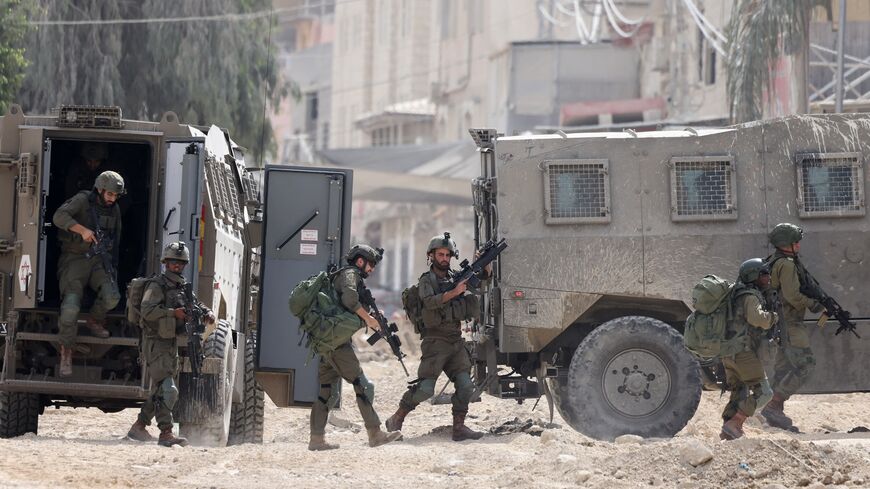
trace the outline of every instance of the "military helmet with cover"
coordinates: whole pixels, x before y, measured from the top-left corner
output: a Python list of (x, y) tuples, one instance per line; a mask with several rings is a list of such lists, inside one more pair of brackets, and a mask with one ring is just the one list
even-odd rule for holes
[(761, 275), (770, 274), (770, 269), (761, 258), (753, 258), (743, 262), (739, 269), (738, 277), (739, 281), (745, 284), (753, 284)]
[(93, 186), (98, 190), (106, 190), (120, 195), (126, 193), (124, 179), (119, 173), (112, 171), (105, 171), (98, 175)]
[(352, 247), (345, 256), (346, 262), (349, 264), (354, 264), (357, 258), (361, 257), (372, 264), (377, 265), (382, 259), (384, 250), (381, 248), (374, 248), (368, 245), (363, 244), (359, 244)]
[(774, 246), (778, 248), (784, 248), (800, 241), (803, 235), (803, 230), (799, 226), (789, 223), (780, 223), (775, 226), (768, 235), (769, 242)]
[(181, 261), (187, 263), (190, 261), (190, 254), (189, 249), (184, 242), (178, 241), (169, 244), (164, 248), (160, 262), (165, 263), (169, 260)]
[(459, 249), (449, 232), (444, 232), (443, 234), (432, 237), (427, 248), (427, 255), (437, 249), (442, 248), (446, 248), (451, 252), (453, 257), (459, 258)]

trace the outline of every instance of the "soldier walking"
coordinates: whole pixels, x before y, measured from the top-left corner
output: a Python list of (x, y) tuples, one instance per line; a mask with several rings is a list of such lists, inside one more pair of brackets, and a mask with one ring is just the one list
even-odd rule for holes
[(814, 313), (820, 313), (824, 308), (823, 304), (801, 293), (802, 278), (808, 274), (797, 258), (803, 233), (801, 227), (788, 223), (780, 223), (775, 226), (768, 236), (770, 242), (777, 250), (766, 260), (771, 270), (771, 285), (779, 294), (782, 299), (783, 324), (780, 347), (777, 351), (775, 361), (775, 372), (772, 384), (774, 394), (771, 400), (763, 409), (761, 414), (771, 426), (787, 430), (796, 431), (792, 420), (784, 412), (784, 403), (797, 392), (810, 376), (815, 366), (815, 360), (810, 344), (808, 326), (802, 323), (807, 309)]
[(724, 440), (732, 440), (744, 436), (742, 425), (746, 419), (754, 414), (759, 400), (763, 395), (762, 385), (765, 379), (765, 374), (762, 363), (757, 353), (762, 340), (766, 340), (762, 332), (771, 328), (778, 320), (777, 313), (764, 310), (765, 301), (762, 291), (768, 287), (770, 282), (770, 272), (761, 258), (753, 258), (742, 263), (739, 270), (739, 277), (731, 296), (733, 315), (727, 326), (729, 344), (734, 345), (734, 353), (722, 357), (726, 375), (726, 384), (731, 393), (729, 401), (722, 414), (724, 422), (719, 437)]
[[(107, 253), (111, 253), (111, 262), (116, 265), (121, 233), (121, 217), (117, 202), (125, 190), (123, 178), (117, 172), (105, 171), (96, 178), (93, 189), (78, 192), (58, 208), (53, 217), (53, 223), (57, 227), (61, 250), (58, 266), (59, 287), (62, 297), (58, 327), (61, 352), (59, 374), (65, 377), (72, 376), (72, 349), (85, 354), (90, 353), (87, 345), (75, 345), (77, 330), (77, 321), (85, 285), (97, 292), (86, 326), (95, 337), (106, 338), (111, 335), (105, 327), (105, 319), (107, 312), (116, 306), (120, 298), (113, 269), (108, 271), (103, 257), (90, 252), (94, 246), (101, 244)], [(102, 231), (102, 243), (97, 236)]]
[[(331, 352), (321, 353), (318, 374), (320, 386), (318, 397), (313, 404), (310, 417), (310, 440), (308, 449), (313, 451), (336, 449), (340, 447), (336, 444), (327, 443), (325, 439), (325, 429), (328, 418), (328, 414), (333, 387), (342, 379), (353, 385), (359, 410), (362, 416), (367, 431), (369, 447), (375, 447), (402, 439), (402, 434), (397, 431), (384, 432), (380, 427), (381, 422), (373, 407), (374, 395), (374, 384), (366, 378), (350, 341)], [(342, 307), (358, 316), (365, 326), (375, 331), (380, 331), (380, 326), (376, 319), (369, 314), (359, 301), (360, 293), (365, 287), (364, 281), (381, 260), (383, 251), (366, 245), (354, 245), (345, 257), (348, 266), (339, 270), (332, 279), (340, 303)]]
[[(452, 440), (457, 441), (481, 438), (484, 433), (473, 431), (464, 424), (474, 388), (469, 372), (472, 365), (461, 332), (461, 322), (476, 318), (479, 310), (477, 297), (468, 290), (465, 280), (453, 287), (450, 275), (450, 261), (459, 255), (457, 245), (447, 232), (432, 238), (427, 248), (427, 255), (431, 268), (418, 279), (419, 299), (422, 303), (422, 352), (417, 381), (404, 393), (397, 410), (386, 422), (387, 430), (400, 430), (407, 415), (421, 403), (433, 395), (438, 376), (443, 371), (454, 384), (455, 392), (452, 397), (453, 413)], [(486, 269), (487, 279), (491, 274), (491, 264)]]
[[(152, 388), (150, 397), (143, 403), (137, 419), (131, 427), (127, 436), (136, 441), (155, 441), (146, 428), (155, 417), (160, 431), (158, 445), (168, 447), (175, 445), (187, 446), (188, 442), (185, 438), (173, 436), (173, 422), (172, 411), (178, 399), (179, 392), (174, 380), (178, 370), (178, 355), (177, 334), (184, 330), (186, 319), (184, 289), (186, 281), (182, 274), (190, 259), (189, 248), (182, 242), (174, 242), (165, 247), (161, 261), (165, 267), (163, 274), (149, 282), (142, 297), (141, 312), (144, 341), (141, 351), (151, 379)], [(207, 324), (213, 324), (216, 316), (201, 303), (197, 303), (199, 307), (205, 311), (204, 320)]]

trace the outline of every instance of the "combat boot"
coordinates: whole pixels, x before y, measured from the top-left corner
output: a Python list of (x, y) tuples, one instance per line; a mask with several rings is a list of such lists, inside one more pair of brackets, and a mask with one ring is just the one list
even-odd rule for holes
[(61, 377), (70, 377), (72, 374), (72, 348), (61, 345), (60, 348), (60, 353), (59, 370), (58, 372)]
[(86, 322), (86, 326), (92, 335), (99, 338), (107, 338), (110, 336), (110, 332), (104, 327), (104, 321), (97, 321), (93, 319), (89, 318)]
[(470, 439), (475, 440), (482, 438), (485, 433), (474, 431), (465, 425), (465, 418), (467, 413), (453, 413), (452, 440), (455, 441), (461, 441)]
[(317, 435), (311, 434), (309, 443), (308, 450), (313, 451), (321, 451), (337, 449), (339, 448), (339, 444), (331, 444), (325, 441), (325, 435)]
[(793, 420), (784, 414), (784, 403), (786, 399), (781, 394), (775, 393), (773, 397), (763, 409), (762, 408), (761, 414), (769, 425), (785, 430), (794, 431)]
[(398, 441), (403, 439), (401, 432), (395, 431), (384, 432), (379, 426), (375, 428), (367, 429), (369, 444), (370, 447), (377, 447), (394, 441)]
[(386, 420), (385, 425), (387, 431), (399, 431), (402, 429), (405, 418), (411, 411), (400, 404), (399, 408), (397, 410), (391, 417)]
[(132, 440), (143, 442), (151, 442), (156, 440), (147, 430), (147, 425), (139, 419), (132, 425), (126, 436)]
[(158, 445), (166, 447), (171, 447), (174, 445), (179, 445), (183, 447), (188, 446), (188, 441), (186, 438), (174, 436), (172, 432), (172, 427), (162, 428), (158, 440)]
[(747, 417), (746, 415), (739, 411), (737, 411), (735, 415), (724, 423), (721, 429), (720, 436), (720, 440), (734, 440), (743, 437), (745, 433), (743, 432), (742, 427)]

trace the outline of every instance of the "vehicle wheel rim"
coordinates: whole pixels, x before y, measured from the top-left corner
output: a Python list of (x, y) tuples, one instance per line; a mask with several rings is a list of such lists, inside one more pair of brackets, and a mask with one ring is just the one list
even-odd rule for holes
[(620, 352), (609, 361), (602, 375), (602, 389), (607, 403), (615, 410), (628, 417), (643, 417), (652, 415), (662, 408), (669, 396), (671, 388), (671, 380), (665, 363), (658, 355), (646, 349), (631, 349)]

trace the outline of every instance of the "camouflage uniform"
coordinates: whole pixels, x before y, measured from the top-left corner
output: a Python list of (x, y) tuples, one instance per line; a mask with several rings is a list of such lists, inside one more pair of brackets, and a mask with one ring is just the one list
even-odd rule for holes
[(58, 278), (62, 300), (59, 322), (59, 342), (66, 347), (73, 347), (77, 331), (76, 325), (85, 285), (97, 292), (96, 300), (90, 310), (91, 319), (98, 322), (104, 321), (106, 314), (118, 304), (120, 297), (117, 286), (114, 281), (117, 277), (110, 277), (104, 267), (100, 256), (85, 257), (91, 245), (83, 240), (80, 235), (69, 230), (74, 224), (80, 224), (93, 231), (97, 229), (91, 215), (91, 208), (95, 211), (100, 227), (110, 236), (113, 254), (117, 254), (121, 233), (121, 215), (117, 205), (104, 206), (99, 203), (99, 195), (94, 191), (81, 191), (61, 205), (54, 214), (53, 223), (58, 229), (58, 237), (61, 244), (61, 254), (58, 266)]

